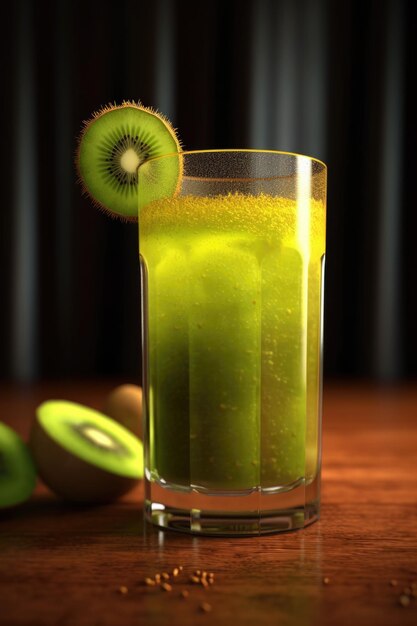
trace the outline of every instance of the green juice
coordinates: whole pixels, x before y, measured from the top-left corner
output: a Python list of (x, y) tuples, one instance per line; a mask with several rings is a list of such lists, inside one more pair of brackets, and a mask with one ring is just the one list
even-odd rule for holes
[(301, 480), (312, 480), (316, 474), (318, 459), (319, 364), (322, 272), (325, 238), (325, 214), (323, 204), (311, 199), (306, 211), (293, 200), (265, 195), (257, 196), (232, 195), (211, 197), (185, 196), (150, 203), (141, 210), (139, 225), (141, 259), (146, 270), (148, 405), (148, 470), (153, 480), (179, 487), (223, 492), (281, 488)]

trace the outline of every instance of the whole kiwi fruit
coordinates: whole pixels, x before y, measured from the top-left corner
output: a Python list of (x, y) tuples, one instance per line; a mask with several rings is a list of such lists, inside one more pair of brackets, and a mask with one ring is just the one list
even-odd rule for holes
[(142, 422), (142, 390), (139, 386), (131, 384), (125, 384), (117, 387), (111, 391), (106, 400), (103, 409), (103, 413), (120, 423), (142, 440), (143, 435)]

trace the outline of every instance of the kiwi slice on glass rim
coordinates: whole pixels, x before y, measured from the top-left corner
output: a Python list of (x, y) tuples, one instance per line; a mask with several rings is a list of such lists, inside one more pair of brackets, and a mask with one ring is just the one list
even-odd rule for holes
[(143, 476), (143, 449), (141, 441), (120, 424), (89, 407), (63, 400), (49, 400), (39, 406), (33, 423), (29, 445), (39, 474), (45, 484), (58, 495), (69, 501), (84, 503), (102, 503), (109, 502), (130, 491)]
[[(181, 180), (181, 145), (171, 124), (165, 117), (155, 110), (132, 101), (125, 101), (120, 105), (106, 105), (93, 114), (92, 118), (84, 123), (84, 127), (80, 135), (76, 157), (76, 165), (81, 183), (85, 192), (90, 196), (94, 204), (109, 214), (127, 220), (137, 220), (139, 206), (160, 198), (174, 196)], [(141, 188), (138, 194), (138, 167), (145, 163), (141, 178)], [(174, 158), (152, 161), (155, 157), (178, 153), (178, 158)]]

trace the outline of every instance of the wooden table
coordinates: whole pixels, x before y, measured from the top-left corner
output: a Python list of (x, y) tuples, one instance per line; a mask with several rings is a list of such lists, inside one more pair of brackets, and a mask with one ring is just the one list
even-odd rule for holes
[[(417, 578), (417, 389), (408, 388), (385, 390), (349, 386), (327, 387), (324, 406), (323, 504), (321, 521), (303, 531), (257, 538), (225, 539), (196, 538), (143, 526), (140, 488), (115, 505), (96, 508), (75, 508), (59, 502), (40, 485), (32, 501), (17, 510), (0, 513), (0, 623), (6, 626), (83, 625), (87, 626), (178, 625), (323, 625), (376, 626), (417, 624), (417, 598), (406, 608), (397, 602), (402, 589)], [(67, 383), (25, 389), (3, 388), (0, 393), (0, 418), (26, 435), (36, 405), (43, 399), (60, 396), (99, 407), (112, 384)], [(185, 574), (177, 578), (171, 593), (144, 586), (143, 578), (157, 572), (170, 571), (180, 563), (188, 574), (197, 568), (215, 572), (217, 582), (208, 589), (188, 584)], [(206, 613), (199, 607), (203, 601), (210, 604), (212, 610)], [(180, 597), (180, 590), (189, 589), (189, 598)], [(125, 595), (118, 590), (123, 585), (129, 589)]]

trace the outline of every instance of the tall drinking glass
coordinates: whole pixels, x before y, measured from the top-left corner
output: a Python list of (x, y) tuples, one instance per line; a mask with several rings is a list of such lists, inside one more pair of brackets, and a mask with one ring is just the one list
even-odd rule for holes
[[(139, 168), (139, 241), (142, 283), (143, 373), (144, 378), (146, 518), (158, 526), (199, 534), (224, 535), (253, 535), (302, 528), (318, 518), (320, 496), (323, 285), (325, 245), (326, 167), (321, 161), (305, 156), (271, 151), (225, 150), (186, 152), (152, 159)], [(156, 183), (149, 193), (153, 173), (155, 181), (175, 175), (176, 189)], [(140, 183), (147, 178), (145, 198)]]

